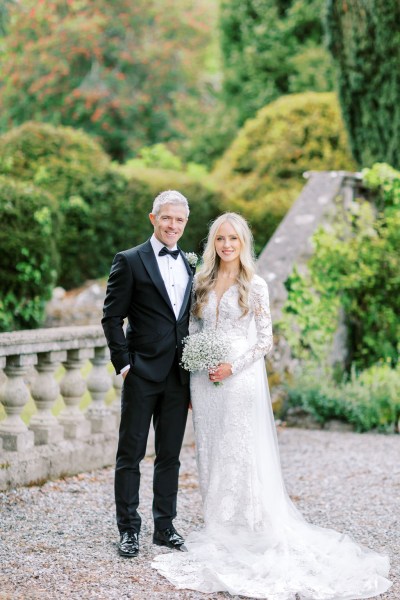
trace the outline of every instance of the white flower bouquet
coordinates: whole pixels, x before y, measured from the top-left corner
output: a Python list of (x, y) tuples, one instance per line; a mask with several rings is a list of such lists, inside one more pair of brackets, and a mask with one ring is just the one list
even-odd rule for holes
[[(216, 334), (216, 331), (202, 331), (186, 337), (183, 341), (184, 345), (181, 361), (181, 366), (186, 370), (190, 372), (201, 370), (205, 370), (210, 371), (216, 368), (220, 363), (225, 362), (229, 351), (229, 344), (226, 338)], [(222, 385), (222, 382), (212, 382), (216, 385)]]

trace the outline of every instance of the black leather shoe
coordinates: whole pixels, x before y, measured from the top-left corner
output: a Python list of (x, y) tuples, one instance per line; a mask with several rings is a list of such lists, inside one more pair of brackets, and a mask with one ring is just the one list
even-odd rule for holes
[(139, 549), (138, 533), (131, 531), (126, 531), (121, 534), (120, 541), (118, 545), (118, 551), (120, 556), (127, 557), (135, 557), (138, 555)]
[(173, 526), (162, 530), (155, 530), (153, 537), (153, 543), (162, 546), (166, 546), (170, 548), (185, 552), (187, 552), (187, 548), (184, 544), (184, 540), (181, 535), (177, 533)]

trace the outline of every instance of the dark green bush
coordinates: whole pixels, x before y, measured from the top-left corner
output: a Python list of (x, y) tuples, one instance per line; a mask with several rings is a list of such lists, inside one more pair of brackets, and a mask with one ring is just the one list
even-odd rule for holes
[(54, 127), (50, 125), (28, 122), (0, 137), (0, 173), (9, 175), (20, 180), (32, 182), (37, 186), (52, 193), (58, 201), (61, 218), (61, 230), (58, 244), (61, 258), (58, 282), (67, 288), (80, 284), (86, 279), (104, 275), (109, 265), (109, 258), (116, 241), (116, 233), (112, 225), (115, 209), (114, 204), (118, 202), (119, 196), (125, 192), (126, 184), (125, 178), (113, 168), (108, 157), (97, 143), (84, 133), (67, 127)]
[(221, 188), (225, 190), (227, 196), (226, 209), (239, 211), (248, 219), (252, 227), (258, 253), (262, 249), (304, 185), (303, 173), (312, 170), (352, 169), (353, 163), (348, 149), (346, 135), (342, 122), (336, 96), (331, 93), (305, 93), (283, 97), (261, 109), (254, 119), (248, 120), (228, 150), (217, 164), (214, 175)]
[(30, 184), (19, 182), (0, 175), (0, 219), (1, 225), (0, 248), (0, 274), (1, 286), (0, 309), (0, 330), (5, 331), (35, 327), (41, 324), (46, 301), (50, 298), (52, 289), (56, 281), (58, 262), (58, 254), (56, 245), (58, 220), (57, 204), (50, 194)]

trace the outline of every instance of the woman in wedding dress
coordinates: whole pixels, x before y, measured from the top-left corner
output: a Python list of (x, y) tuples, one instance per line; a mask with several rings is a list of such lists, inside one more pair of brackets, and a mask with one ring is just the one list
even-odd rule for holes
[[(196, 276), (190, 333), (209, 329), (218, 337), (227, 336), (230, 344), (230, 356), (212, 373), (199, 371), (191, 375), (191, 396), (196, 444), (196, 454), (204, 515), (204, 528), (189, 535), (186, 543), (188, 552), (158, 555), (151, 565), (179, 589), (186, 588), (206, 593), (224, 591), (234, 595), (272, 600), (350, 600), (375, 597), (390, 588), (388, 558), (358, 545), (349, 536), (308, 524), (291, 501), (286, 491), (282, 477), (274, 422), (265, 372), (264, 357), (271, 350), (273, 341), (267, 286), (264, 280), (255, 274), (251, 234), (246, 222), (239, 214), (227, 213), (219, 217), (211, 226), (201, 268)], [(216, 387), (213, 382), (222, 382)]]

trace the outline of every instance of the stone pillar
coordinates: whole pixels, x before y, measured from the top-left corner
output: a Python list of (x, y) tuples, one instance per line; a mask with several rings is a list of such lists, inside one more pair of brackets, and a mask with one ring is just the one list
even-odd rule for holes
[(93, 367), (87, 381), (87, 386), (92, 398), (92, 402), (87, 411), (86, 415), (91, 423), (91, 427), (92, 433), (100, 433), (115, 430), (115, 422), (112, 416), (111, 410), (105, 405), (104, 400), (107, 393), (112, 388), (112, 381), (107, 369), (109, 361), (109, 352), (106, 346), (95, 347), (94, 356), (91, 360)]
[(60, 442), (64, 436), (64, 432), (63, 428), (59, 423), (56, 417), (52, 414), (51, 409), (59, 394), (60, 390), (59, 386), (54, 376), (55, 371), (61, 361), (66, 359), (66, 351), (52, 351), (48, 352), (38, 353), (37, 376), (34, 381), (31, 390), (31, 394), (35, 402), (38, 412), (32, 416), (29, 427), (34, 433), (36, 445), (42, 445)]
[(30, 398), (29, 391), (24, 381), (24, 376), (30, 367), (36, 363), (36, 355), (18, 355), (8, 356), (4, 370), (7, 376), (7, 380), (2, 389), (0, 395), (0, 399), (4, 407), (7, 416), (4, 420), (0, 422), (0, 437), (3, 443), (3, 450), (15, 451), (19, 452), (31, 448), (34, 444), (34, 434), (27, 427), (20, 417), (21, 411)]
[(65, 405), (65, 407), (59, 417), (59, 421), (64, 428), (64, 437), (72, 439), (77, 438), (84, 438), (88, 436), (91, 428), (90, 423), (85, 417), (79, 406), (82, 397), (86, 390), (86, 383), (80, 371), (87, 359), (93, 357), (93, 349), (84, 348), (68, 350), (67, 355), (67, 359), (63, 362), (66, 372), (60, 384), (60, 389)]
[(114, 373), (113, 378), (113, 387), (115, 391), (116, 396), (111, 408), (112, 412), (115, 416), (117, 429), (119, 428), (121, 413), (121, 396), (123, 381), (122, 375)]

